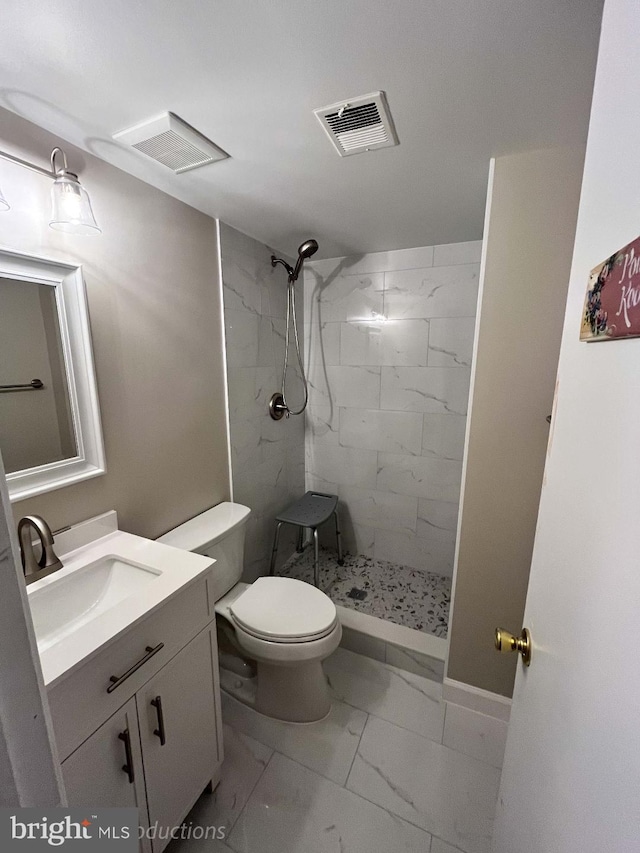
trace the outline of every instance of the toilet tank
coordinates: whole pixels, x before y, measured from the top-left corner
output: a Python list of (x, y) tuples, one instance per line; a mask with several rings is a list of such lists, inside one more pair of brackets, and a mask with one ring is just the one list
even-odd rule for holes
[(230, 502), (223, 502), (173, 529), (158, 538), (158, 542), (213, 558), (216, 562), (213, 571), (214, 582), (213, 587), (216, 601), (228, 592), (241, 578), (243, 568), (244, 546), (246, 526), (251, 510), (243, 505)]

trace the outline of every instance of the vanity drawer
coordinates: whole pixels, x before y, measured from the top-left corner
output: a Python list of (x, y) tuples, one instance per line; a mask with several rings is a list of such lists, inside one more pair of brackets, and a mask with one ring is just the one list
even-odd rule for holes
[[(80, 667), (68, 677), (51, 688), (48, 693), (59, 757), (61, 762), (128, 700), (156, 673), (214, 618), (213, 607), (209, 613), (206, 577), (193, 584)], [(116, 686), (112, 681), (112, 675), (120, 680)]]

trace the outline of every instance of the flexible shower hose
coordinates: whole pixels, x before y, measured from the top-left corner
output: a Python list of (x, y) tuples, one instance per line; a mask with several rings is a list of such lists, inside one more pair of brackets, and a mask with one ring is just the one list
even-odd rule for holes
[[(308, 385), (301, 356), (299, 338), (297, 326), (295, 302), (295, 282), (289, 281), (288, 285), (287, 300), (286, 322), (285, 345), (283, 373), (281, 393), (283, 403), (287, 410), (287, 417), (290, 415), (300, 415), (305, 411), (308, 401)], [(289, 354), (290, 330), (291, 325), (293, 328), (295, 349), (304, 389), (304, 401), (302, 406), (298, 411), (291, 410), (287, 403), (285, 391)]]

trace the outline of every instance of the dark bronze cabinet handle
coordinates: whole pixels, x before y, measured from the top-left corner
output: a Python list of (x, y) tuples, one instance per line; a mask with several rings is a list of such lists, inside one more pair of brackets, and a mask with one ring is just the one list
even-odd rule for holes
[(133, 785), (134, 779), (134, 774), (133, 759), (131, 747), (131, 742), (129, 730), (127, 729), (118, 735), (118, 738), (124, 742), (125, 748), (126, 763), (122, 766), (122, 770), (128, 775), (129, 783)]
[(156, 708), (158, 723), (158, 728), (153, 732), (160, 740), (161, 746), (164, 746), (166, 742), (165, 728), (161, 697), (157, 696), (151, 701), (151, 705)]
[(164, 647), (164, 643), (159, 643), (156, 647), (147, 646), (145, 650), (147, 652), (143, 657), (121, 676), (111, 676), (110, 679), (111, 684), (107, 688), (107, 692), (111, 693), (132, 675), (152, 657)]

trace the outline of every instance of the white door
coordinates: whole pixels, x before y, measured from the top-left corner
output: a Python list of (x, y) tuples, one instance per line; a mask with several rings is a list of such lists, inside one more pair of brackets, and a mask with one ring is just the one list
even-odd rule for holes
[(557, 400), (545, 474), (524, 624), (532, 631), (533, 653), (529, 670), (519, 667), (497, 813), (493, 847), (496, 853), (633, 853), (640, 850), (640, 670), (637, 651), (640, 621), (640, 339), (587, 344), (577, 340), (589, 270), (640, 234), (640, 113), (637, 108), (640, 74), (637, 58), (640, 41), (640, 6), (636, 0), (606, 0), (569, 294), (559, 366)]

